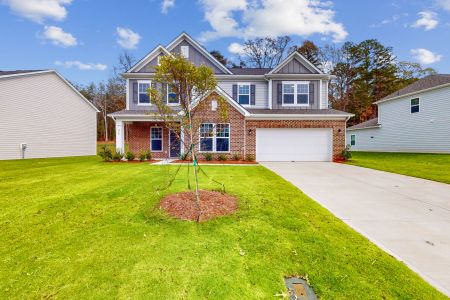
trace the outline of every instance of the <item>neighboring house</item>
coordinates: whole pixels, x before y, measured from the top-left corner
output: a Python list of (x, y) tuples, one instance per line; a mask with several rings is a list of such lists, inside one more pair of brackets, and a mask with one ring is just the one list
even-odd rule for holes
[(98, 110), (86, 99), (68, 82), (55, 71), (51, 70), (34, 70), (22, 71), (0, 71), (0, 159), (38, 158), (71, 156), (96, 155), (96, 117)]
[(347, 143), (351, 145), (351, 149), (355, 151), (406, 152), (441, 153), (450, 153), (450, 75), (430, 75), (376, 102), (378, 106), (378, 118), (347, 128)]
[[(202, 139), (198, 146), (201, 153), (225, 154), (230, 158), (234, 153), (244, 157), (251, 155), (259, 161), (330, 161), (339, 157), (345, 146), (345, 132), (346, 122), (351, 115), (347, 113), (330, 109), (328, 99), (328, 83), (331, 76), (323, 73), (297, 52), (291, 54), (273, 69), (249, 68), (227, 68), (218, 61), (203, 47), (186, 33), (182, 33), (167, 46), (158, 46), (123, 75), (127, 83), (127, 101), (125, 110), (111, 114), (116, 123), (117, 150), (124, 151), (124, 123), (128, 124), (128, 137), (129, 149), (134, 152), (151, 151), (155, 158), (178, 157), (184, 150), (174, 133), (170, 133), (161, 121), (156, 108), (151, 103), (146, 91), (152, 84), (161, 89), (154, 81), (154, 68), (158, 63), (159, 57), (173, 53), (181, 54), (196, 65), (204, 64), (212, 68), (218, 81), (218, 86), (213, 94), (222, 96), (229, 103), (229, 122), (225, 123), (221, 122), (213, 99), (204, 113), (208, 121), (201, 127), (206, 131), (213, 131), (213, 136), (207, 141)], [(178, 105), (175, 96), (168, 94), (168, 104)], [(218, 136), (219, 131), (224, 134)]]

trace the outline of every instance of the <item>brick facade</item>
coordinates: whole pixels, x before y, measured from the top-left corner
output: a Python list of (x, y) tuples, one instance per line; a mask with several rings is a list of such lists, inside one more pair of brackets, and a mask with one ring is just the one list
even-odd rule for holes
[[(203, 113), (199, 117), (201, 122), (206, 123), (230, 123), (230, 152), (225, 154), (230, 160), (234, 154), (238, 154), (243, 158), (249, 155), (256, 157), (256, 128), (331, 128), (333, 139), (333, 160), (338, 159), (345, 147), (345, 134), (346, 120), (246, 120), (244, 116), (230, 104), (226, 102), (228, 115), (226, 119), (219, 115), (218, 110), (213, 112), (211, 102), (216, 97), (212, 96), (203, 104), (202, 109)], [(137, 153), (150, 150), (150, 128), (153, 126), (159, 126), (164, 127), (161, 122), (133, 122), (129, 127), (129, 150), (137, 154)], [(151, 152), (154, 158), (169, 158), (169, 130), (163, 127), (163, 152)], [(204, 158), (204, 154), (199, 153), (200, 158)], [(218, 153), (213, 153), (214, 158), (217, 158)], [(198, 145), (198, 140), (193, 141)]]

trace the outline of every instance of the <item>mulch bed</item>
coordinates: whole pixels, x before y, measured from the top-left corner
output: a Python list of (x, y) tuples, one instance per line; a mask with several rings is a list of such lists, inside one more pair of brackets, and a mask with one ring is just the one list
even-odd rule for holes
[[(232, 160), (224, 160), (226, 161), (213, 160), (209, 161), (205, 160), (199, 160), (198, 163), (201, 164), (227, 164), (231, 165), (236, 164), (250, 164), (248, 165), (254, 164), (258, 164), (258, 163), (254, 161), (250, 161), (238, 160), (240, 161)], [(192, 161), (186, 160), (176, 160), (171, 163), (192, 163)]]
[(172, 216), (179, 219), (193, 221), (204, 221), (218, 217), (233, 214), (237, 209), (237, 199), (232, 196), (213, 191), (199, 190), (200, 198), (200, 215), (195, 199), (195, 191), (188, 191), (169, 195), (162, 199), (159, 207)]

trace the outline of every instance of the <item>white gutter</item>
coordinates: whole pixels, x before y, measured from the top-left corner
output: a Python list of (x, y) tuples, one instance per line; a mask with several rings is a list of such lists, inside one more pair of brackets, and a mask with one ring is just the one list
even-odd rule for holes
[(368, 129), (380, 128), (382, 126), (380, 125), (375, 125), (377, 126), (372, 126), (360, 128), (347, 128), (347, 131), (361, 130)]
[(22, 73), (10, 74), (6, 75), (2, 75), (1, 74), (0, 79), (3, 78), (16, 77), (30, 75), (35, 75), (54, 72), (56, 71), (52, 70), (43, 70), (41, 71), (30, 72)]

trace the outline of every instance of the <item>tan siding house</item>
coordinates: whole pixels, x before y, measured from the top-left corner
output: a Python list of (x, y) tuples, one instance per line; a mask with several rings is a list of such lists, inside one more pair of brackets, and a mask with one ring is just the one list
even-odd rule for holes
[(0, 160), (11, 159), (56, 157), (96, 155), (96, 117), (98, 110), (61, 76), (53, 70), (45, 71), (22, 71), (0, 72), (0, 155)]

